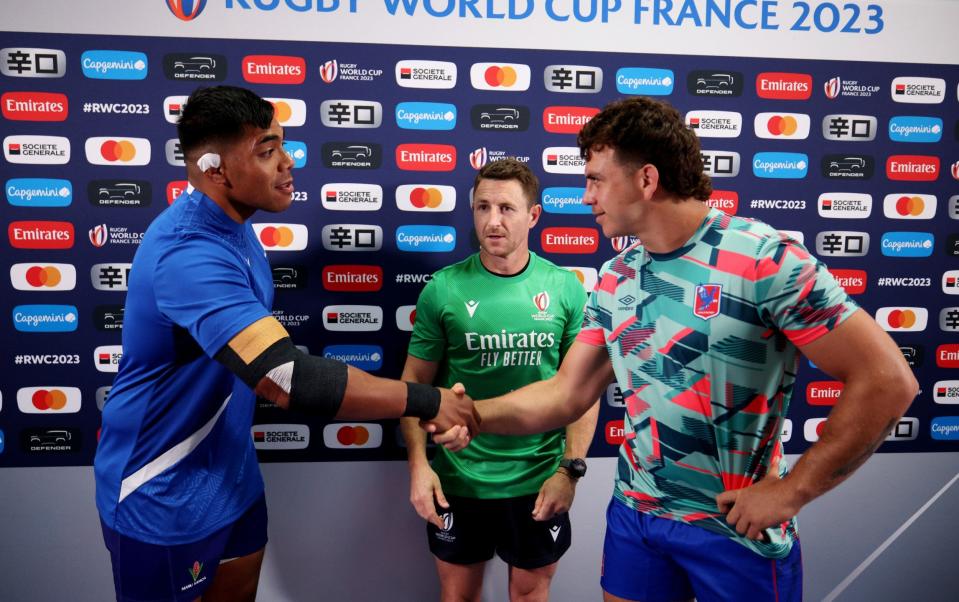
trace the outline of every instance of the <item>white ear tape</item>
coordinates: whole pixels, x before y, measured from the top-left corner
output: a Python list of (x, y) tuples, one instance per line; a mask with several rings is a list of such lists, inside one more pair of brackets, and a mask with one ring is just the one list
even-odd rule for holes
[(215, 169), (220, 167), (221, 159), (219, 154), (207, 152), (203, 154), (197, 161), (197, 165), (202, 172), (206, 172), (207, 170), (212, 168)]

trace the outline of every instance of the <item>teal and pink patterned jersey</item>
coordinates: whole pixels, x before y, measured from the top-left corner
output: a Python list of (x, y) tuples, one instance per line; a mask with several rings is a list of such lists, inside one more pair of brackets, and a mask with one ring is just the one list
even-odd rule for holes
[(621, 448), (614, 495), (637, 510), (699, 526), (727, 535), (768, 558), (786, 557), (796, 537), (795, 518), (767, 532), (770, 542), (758, 543), (739, 536), (716, 507), (715, 496), (725, 490), (744, 487), (764, 477), (771, 461), (783, 454), (780, 433), (792, 393), (798, 361), (798, 347), (814, 341), (853, 314), (857, 307), (826, 269), (801, 244), (761, 222), (730, 216), (713, 209), (686, 245), (669, 254), (651, 254), (639, 241), (605, 264), (586, 308), (584, 324), (577, 341), (606, 347), (626, 403), (625, 440)]

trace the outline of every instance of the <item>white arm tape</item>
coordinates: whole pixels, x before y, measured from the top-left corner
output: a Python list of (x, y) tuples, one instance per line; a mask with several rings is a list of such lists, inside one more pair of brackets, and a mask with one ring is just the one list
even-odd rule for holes
[(212, 168), (215, 169), (220, 167), (221, 159), (219, 154), (207, 152), (202, 155), (197, 161), (197, 165), (202, 172), (206, 172), (207, 170)]

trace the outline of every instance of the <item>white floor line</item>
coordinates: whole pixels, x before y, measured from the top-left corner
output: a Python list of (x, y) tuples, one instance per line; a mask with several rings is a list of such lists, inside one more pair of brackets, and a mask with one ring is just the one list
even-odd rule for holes
[(822, 602), (832, 602), (862, 573), (908, 528), (941, 496), (959, 479), (959, 472), (950, 480), (875, 550), (824, 598)]

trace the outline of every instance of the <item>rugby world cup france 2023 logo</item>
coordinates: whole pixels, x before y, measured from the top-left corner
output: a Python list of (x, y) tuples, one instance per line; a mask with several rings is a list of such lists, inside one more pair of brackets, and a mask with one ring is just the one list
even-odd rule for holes
[(183, 21), (191, 21), (198, 17), (205, 7), (207, 0), (165, 0), (167, 6), (174, 16)]

